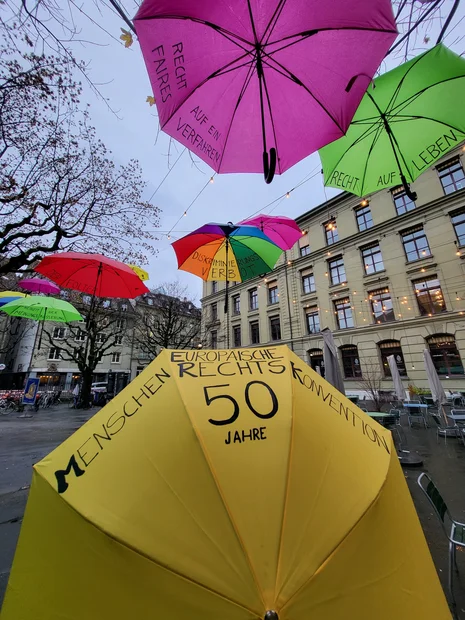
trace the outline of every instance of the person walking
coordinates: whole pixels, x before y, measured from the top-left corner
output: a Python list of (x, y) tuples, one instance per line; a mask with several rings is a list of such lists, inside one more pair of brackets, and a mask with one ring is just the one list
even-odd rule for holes
[(75, 387), (72, 393), (74, 401), (74, 408), (77, 408), (79, 397), (80, 392), (80, 388), (78, 383), (76, 383)]

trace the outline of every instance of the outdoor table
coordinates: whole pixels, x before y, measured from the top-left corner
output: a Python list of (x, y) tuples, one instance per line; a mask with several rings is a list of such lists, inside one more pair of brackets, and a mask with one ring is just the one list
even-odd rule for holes
[(464, 412), (457, 414), (447, 414), (447, 417), (454, 421), (465, 422), (465, 410)]
[(383, 419), (388, 418), (394, 418), (393, 414), (381, 412), (371, 412), (369, 411), (364, 413), (368, 414), (367, 415), (374, 419), (381, 424), (383, 424)]
[(404, 409), (413, 408), (420, 408), (420, 410), (422, 409), (426, 412), (428, 408), (428, 406), (427, 404), (419, 403), (413, 403), (405, 402), (403, 403), (403, 407)]

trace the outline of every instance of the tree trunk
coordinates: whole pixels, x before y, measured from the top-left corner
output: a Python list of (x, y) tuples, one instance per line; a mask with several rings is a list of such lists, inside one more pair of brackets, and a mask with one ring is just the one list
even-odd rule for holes
[(82, 408), (88, 409), (91, 405), (91, 390), (93, 371), (88, 367), (83, 371), (81, 372), (82, 376), (82, 384), (80, 396), (81, 404)]

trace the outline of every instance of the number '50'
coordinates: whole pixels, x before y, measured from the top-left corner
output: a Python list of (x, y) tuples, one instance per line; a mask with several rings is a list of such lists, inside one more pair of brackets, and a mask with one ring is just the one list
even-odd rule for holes
[[(273, 417), (278, 411), (278, 401), (275, 393), (269, 385), (261, 381), (252, 381), (246, 384), (244, 397), (248, 407), (254, 415), (261, 419), (268, 419)], [(211, 395), (210, 391), (222, 388), (228, 388), (231, 384), (223, 384), (203, 387), (204, 395), (207, 406), (211, 406), (214, 401), (225, 400), (230, 402), (233, 410), (231, 416), (226, 419), (208, 419), (211, 424), (220, 426), (230, 424), (236, 421), (240, 413), (240, 408), (236, 399), (229, 394), (223, 393), (218, 393)], [(271, 409), (267, 412), (261, 412), (251, 403), (251, 392), (252, 392), (256, 406), (259, 402), (262, 409), (269, 401), (269, 397), (271, 397)], [(226, 405), (223, 403), (216, 403), (219, 405), (218, 410), (226, 413)], [(264, 393), (263, 389), (257, 387), (262, 386), (268, 394), (268, 398)], [(252, 386), (257, 386), (254, 390), (251, 390)]]

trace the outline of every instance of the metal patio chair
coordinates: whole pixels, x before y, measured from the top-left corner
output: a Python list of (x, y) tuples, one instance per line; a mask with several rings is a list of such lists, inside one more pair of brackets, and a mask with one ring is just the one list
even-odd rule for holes
[(413, 422), (418, 422), (424, 425), (425, 428), (427, 428), (427, 423), (421, 407), (409, 406), (407, 412), (409, 426), (411, 427)]
[(444, 438), (445, 443), (447, 443), (447, 437), (455, 437), (459, 436), (459, 431), (457, 425), (450, 426), (445, 424), (443, 419), (439, 413), (429, 413), (430, 416), (437, 426), (436, 433), (438, 442), (440, 436)]
[(429, 500), (440, 520), (449, 542), (449, 561), (448, 586), (453, 603), (455, 601), (453, 591), (453, 574), (454, 566), (457, 571), (456, 558), (456, 546), (465, 547), (465, 524), (455, 521), (452, 517), (443, 498), (429, 475), (424, 472), (418, 477), (418, 484)]

